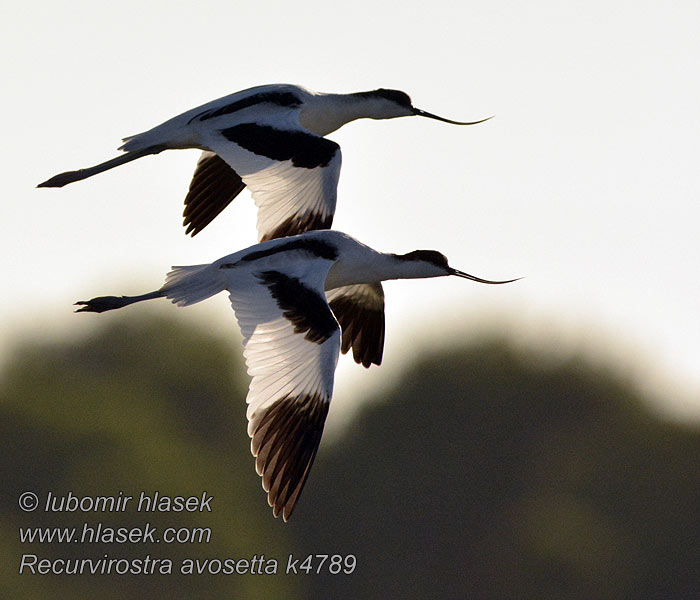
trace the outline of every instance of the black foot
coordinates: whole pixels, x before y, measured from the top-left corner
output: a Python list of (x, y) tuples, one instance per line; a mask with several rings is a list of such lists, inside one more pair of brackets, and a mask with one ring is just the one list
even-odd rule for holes
[(57, 175), (44, 182), (37, 185), (38, 188), (59, 188), (76, 181), (83, 179), (81, 175), (80, 171), (69, 171)]
[(120, 308), (130, 303), (128, 297), (107, 296), (99, 297), (86, 301), (79, 301), (74, 304), (82, 307), (78, 309), (74, 312), (93, 312), (100, 313), (111, 310)]

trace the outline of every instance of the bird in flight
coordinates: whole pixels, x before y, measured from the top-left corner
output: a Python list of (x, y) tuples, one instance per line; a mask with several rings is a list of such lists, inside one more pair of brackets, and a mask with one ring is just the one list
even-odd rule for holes
[[(459, 125), (470, 125), (486, 121), (460, 122), (444, 118), (414, 107), (409, 96), (401, 91), (384, 89), (346, 94), (317, 93), (297, 85), (273, 84), (247, 89), (194, 108), (145, 132), (125, 139), (124, 154), (93, 167), (58, 174), (37, 187), (61, 187), (142, 157), (169, 149), (199, 148), (203, 150), (185, 200), (184, 225), (193, 236), (202, 231), (247, 185), (258, 208), (257, 226), (259, 242), (331, 227), (334, 216), (342, 153), (338, 144), (323, 137), (349, 122), (361, 118), (386, 119), (407, 116), (420, 116)], [(381, 284), (377, 282), (334, 289), (329, 299), (342, 329), (342, 353), (352, 350), (354, 360), (367, 368), (372, 364), (381, 364), (384, 340), (384, 296)]]
[(247, 185), (258, 208), (258, 232), (260, 241), (331, 227), (335, 210), (337, 187), (341, 164), (341, 151), (338, 144), (324, 137), (349, 122), (361, 118), (386, 119), (407, 116), (420, 116), (459, 125), (471, 125), (486, 121), (460, 122), (444, 118), (414, 107), (409, 96), (401, 91), (384, 89), (346, 94), (318, 93), (292, 84), (271, 84), (240, 91), (194, 108), (147, 131), (124, 139), (122, 155), (92, 167), (58, 174), (37, 187), (62, 187), (142, 157), (171, 149), (197, 148), (203, 150), (185, 199), (184, 226), (194, 236), (207, 226)]
[(381, 253), (336, 230), (322, 230), (263, 242), (207, 264), (175, 267), (167, 275), (165, 284), (159, 290), (136, 296), (105, 296), (78, 302), (78, 312), (105, 312), (146, 300), (165, 297), (179, 306), (192, 305), (227, 289), (243, 337), (244, 355), (251, 380), (247, 397), (248, 432), (256, 467), (275, 517), (282, 515), (284, 522), (290, 518), (308, 476), (319, 446), (332, 395), (335, 370), (341, 346), (340, 326), (325, 291), (393, 279), (429, 278), (453, 275), (486, 284), (505, 284), (516, 280), (494, 281), (479, 278), (451, 267), (445, 256), (436, 251), (418, 250), (404, 254)]

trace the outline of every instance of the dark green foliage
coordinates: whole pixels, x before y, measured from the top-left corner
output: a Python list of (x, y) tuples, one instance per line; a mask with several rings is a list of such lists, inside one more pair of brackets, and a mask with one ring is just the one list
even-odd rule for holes
[(335, 447), (320, 453), (313, 482), (296, 516), (303, 517), (310, 506), (324, 506), (325, 510), (302, 531), (320, 547), (331, 547), (358, 555), (358, 575), (345, 579), (326, 577), (313, 578), (314, 597), (520, 599), (691, 598), (700, 590), (700, 432), (661, 422), (647, 413), (639, 398), (625, 386), (577, 362), (545, 368), (540, 361), (525, 361), (506, 345), (497, 343), (432, 357), (408, 369), (397, 388), (359, 418)]
[[(249, 452), (244, 401), (247, 385), (234, 323), (221, 339), (182, 325), (186, 317), (171, 321), (132, 314), (112, 318), (91, 339), (18, 349), (0, 377), (0, 420), (2, 484), (0, 495), (0, 596), (11, 598), (391, 598), (676, 599), (694, 598), (700, 588), (700, 431), (658, 420), (628, 386), (578, 361), (548, 365), (542, 356), (524, 356), (500, 342), (447, 351), (408, 367), (395, 389), (361, 412), (339, 441), (323, 444), (306, 488), (290, 524), (272, 518)], [(356, 554), (358, 567), (353, 575), (32, 576), (15, 574), (22, 552), (51, 557), (117, 557), (168, 556), (177, 564), (183, 557), (251, 558), (254, 554), (278, 558), (283, 572), (288, 554)], [(16, 499), (24, 491), (103, 495), (159, 491), (171, 495), (198, 495), (205, 490), (214, 496), (213, 513), (141, 514), (131, 510), (116, 515), (21, 513)], [(75, 526), (87, 521), (116, 526), (212, 527), (212, 542), (198, 545), (113, 545), (19, 544), (19, 526)]]
[[(169, 320), (130, 316), (115, 320), (91, 339), (46, 347), (29, 347), (19, 350), (4, 372), (0, 392), (0, 462), (3, 474), (1, 501), (0, 596), (10, 598), (241, 598), (293, 598), (299, 582), (261, 575), (48, 575), (16, 574), (22, 553), (35, 553), (41, 558), (143, 558), (147, 555), (172, 559), (174, 573), (184, 558), (250, 559), (256, 554), (284, 557), (293, 549), (287, 530), (271, 517), (250, 455), (245, 416), (247, 381), (232, 323), (229, 343)], [(162, 531), (167, 527), (210, 527), (212, 532), (209, 544), (19, 544), (18, 527), (81, 527), (85, 521), (89, 526), (142, 527), (147, 522)], [(121, 513), (22, 513), (18, 507), (18, 496), (29, 489), (44, 499), (48, 491), (59, 494), (116, 496), (120, 490), (135, 497), (131, 509)], [(213, 495), (212, 512), (140, 513), (133, 507), (141, 491), (151, 494), (155, 491), (172, 496)]]

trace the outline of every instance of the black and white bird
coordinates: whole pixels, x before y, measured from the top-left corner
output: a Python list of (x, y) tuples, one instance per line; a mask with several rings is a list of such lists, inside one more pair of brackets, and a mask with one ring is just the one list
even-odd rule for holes
[[(342, 155), (338, 144), (323, 137), (349, 122), (361, 118), (385, 119), (416, 115), (460, 125), (470, 125), (484, 121), (458, 122), (435, 115), (414, 107), (408, 95), (400, 91), (383, 89), (347, 94), (317, 93), (297, 85), (274, 84), (251, 88), (213, 101), (179, 115), (148, 131), (125, 139), (124, 154), (94, 167), (63, 173), (41, 183), (38, 187), (61, 187), (142, 157), (169, 149), (198, 148), (204, 150), (198, 163), (185, 200), (184, 225), (193, 236), (203, 229), (248, 185), (258, 209), (257, 227), (259, 242), (332, 227)], [(342, 328), (342, 353), (352, 350), (354, 360), (367, 368), (382, 361), (384, 340), (384, 294), (380, 283), (356, 285), (334, 290), (329, 298)]]
[(341, 164), (341, 152), (338, 144), (323, 137), (351, 121), (361, 118), (384, 119), (416, 115), (460, 125), (470, 125), (486, 121), (457, 122), (415, 108), (406, 92), (385, 89), (347, 94), (318, 93), (292, 84), (271, 84), (243, 90), (192, 109), (145, 132), (126, 138), (120, 148), (125, 154), (89, 168), (61, 173), (42, 183), (37, 187), (62, 187), (142, 157), (171, 149), (197, 148), (204, 151), (198, 163), (185, 200), (184, 221), (186, 232), (195, 235), (207, 226), (247, 185), (258, 208), (258, 232), (260, 241), (331, 227), (336, 205), (337, 186)]
[(337, 299), (325, 297), (324, 291), (393, 279), (427, 278), (454, 275), (482, 283), (499, 284), (515, 281), (490, 281), (473, 276), (450, 267), (445, 256), (436, 251), (418, 250), (402, 255), (379, 252), (338, 231), (327, 230), (267, 241), (203, 265), (173, 267), (161, 289), (138, 296), (109, 296), (78, 302), (79, 311), (104, 312), (145, 300), (164, 297), (181, 306), (192, 305), (227, 289), (243, 337), (244, 355), (251, 380), (247, 400), (248, 433), (251, 438), (251, 449), (274, 515), (289, 519), (305, 483), (318, 449), (332, 394), (335, 370), (341, 345), (341, 331), (333, 309)]

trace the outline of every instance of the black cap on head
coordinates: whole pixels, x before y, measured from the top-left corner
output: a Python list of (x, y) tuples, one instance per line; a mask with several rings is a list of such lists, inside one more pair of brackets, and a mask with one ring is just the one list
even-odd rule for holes
[(410, 97), (403, 91), (381, 88), (376, 90), (363, 92), (358, 92), (352, 95), (368, 98), (373, 97), (386, 99), (398, 105), (406, 108), (413, 109)]

